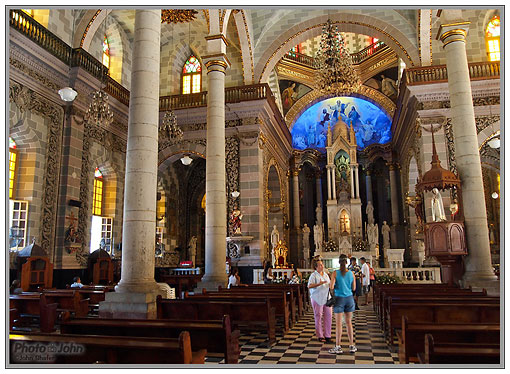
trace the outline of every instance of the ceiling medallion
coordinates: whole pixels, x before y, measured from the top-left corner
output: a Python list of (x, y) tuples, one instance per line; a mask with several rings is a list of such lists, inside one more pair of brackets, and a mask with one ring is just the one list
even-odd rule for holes
[(337, 27), (333, 25), (332, 21), (329, 18), (322, 31), (319, 50), (315, 59), (316, 74), (315, 75), (315, 88), (324, 93), (337, 95), (346, 94), (357, 91), (361, 86), (361, 82), (359, 77), (352, 65), (352, 58), (345, 47), (345, 43), (343, 37), (338, 31)]
[(161, 15), (162, 23), (182, 23), (189, 22), (196, 19), (196, 14), (198, 14), (198, 11), (191, 9), (161, 9)]

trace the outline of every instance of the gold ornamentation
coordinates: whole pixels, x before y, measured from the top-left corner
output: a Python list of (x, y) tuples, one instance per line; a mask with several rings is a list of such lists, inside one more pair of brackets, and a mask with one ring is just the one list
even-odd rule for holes
[(196, 19), (196, 15), (199, 12), (192, 9), (161, 9), (161, 22), (169, 24), (172, 23), (183, 23), (190, 22)]
[(220, 34), (217, 35), (213, 35), (207, 36), (204, 38), (209, 41), (210, 40), (222, 39), (226, 46), (230, 45), (229, 44), (227, 40), (224, 35)]

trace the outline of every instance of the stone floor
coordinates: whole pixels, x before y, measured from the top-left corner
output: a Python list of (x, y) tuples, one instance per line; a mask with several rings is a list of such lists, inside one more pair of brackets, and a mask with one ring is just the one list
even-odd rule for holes
[[(262, 364), (281, 365), (309, 364), (350, 365), (387, 365), (398, 364), (398, 354), (397, 349), (391, 352), (384, 338), (371, 304), (364, 306), (360, 306), (361, 310), (354, 312), (354, 322), (355, 344), (359, 350), (355, 354), (348, 353), (348, 342), (345, 327), (343, 330), (342, 347), (345, 353), (337, 355), (328, 353), (329, 349), (333, 347), (334, 343), (322, 343), (316, 340), (313, 313), (311, 309), (284, 335), (277, 332), (277, 343), (271, 347), (265, 346), (265, 333), (242, 334), (240, 340), (241, 351), (239, 360), (239, 364), (258, 365)], [(211, 364), (224, 362), (219, 358), (206, 358), (206, 363)], [(333, 326), (332, 335), (334, 338), (335, 328), (335, 322), (333, 318)]]

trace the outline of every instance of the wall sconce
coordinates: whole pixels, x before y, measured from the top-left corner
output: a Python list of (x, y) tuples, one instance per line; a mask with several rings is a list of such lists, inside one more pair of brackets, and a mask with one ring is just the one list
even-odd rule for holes
[(231, 194), (231, 196), (235, 199), (236, 199), (240, 196), (240, 192), (238, 191), (233, 191)]
[(186, 154), (185, 156), (184, 156), (180, 159), (183, 165), (187, 166), (191, 164), (193, 160), (193, 159), (189, 157), (190, 156)]
[(66, 102), (73, 102), (76, 97), (78, 93), (72, 88), (70, 87), (65, 87), (61, 89), (58, 92), (62, 100)]
[(499, 196), (500, 195), (496, 192), (493, 192), (491, 195), (491, 196), (493, 199), (497, 199)]
[(499, 134), (498, 136), (494, 136), (491, 140), (488, 141), (488, 144), (491, 148), (496, 149), (500, 148), (500, 141)]

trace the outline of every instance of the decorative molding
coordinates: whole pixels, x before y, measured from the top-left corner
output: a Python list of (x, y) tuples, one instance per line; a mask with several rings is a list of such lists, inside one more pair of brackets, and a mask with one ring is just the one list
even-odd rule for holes
[(240, 160), (239, 156), (240, 144), (240, 139), (236, 136), (230, 136), (225, 139), (225, 151), (226, 181), (227, 203), (227, 227), (229, 228), (228, 232), (230, 232), (231, 227), (228, 221), (228, 216), (233, 210), (237, 198), (232, 197), (231, 193), (235, 191), (240, 191)]
[[(417, 106), (417, 110), (443, 109), (447, 108), (451, 108), (450, 100), (433, 100), (429, 101), (420, 101)], [(500, 101), (500, 96), (489, 96), (487, 97), (479, 97), (473, 98), (473, 105), (476, 106), (499, 105), (501, 100)]]
[(46, 159), (42, 195), (42, 205), (41, 214), (42, 218), (40, 230), (40, 237), (38, 241), (51, 260), (53, 258), (55, 249), (55, 227), (57, 220), (58, 189), (60, 180), (62, 141), (62, 136), (64, 117), (64, 111), (62, 107), (48, 100), (40, 95), (17, 83), (11, 81), (9, 84), (9, 100), (19, 106), (20, 111), (25, 110), (34, 111), (50, 120), (50, 125), (48, 129), (46, 143)]
[(9, 57), (9, 65), (14, 68), (18, 69), (21, 72), (38, 81), (45, 87), (51, 90), (56, 91), (61, 88), (61, 87), (53, 82), (55, 81), (48, 78), (48, 77), (32, 69), (27, 65), (17, 60), (12, 57)]
[(475, 118), (475, 121), (477, 130), (477, 134), (479, 133), (489, 126), (501, 120), (499, 115), (494, 115), (492, 116), (480, 116)]

